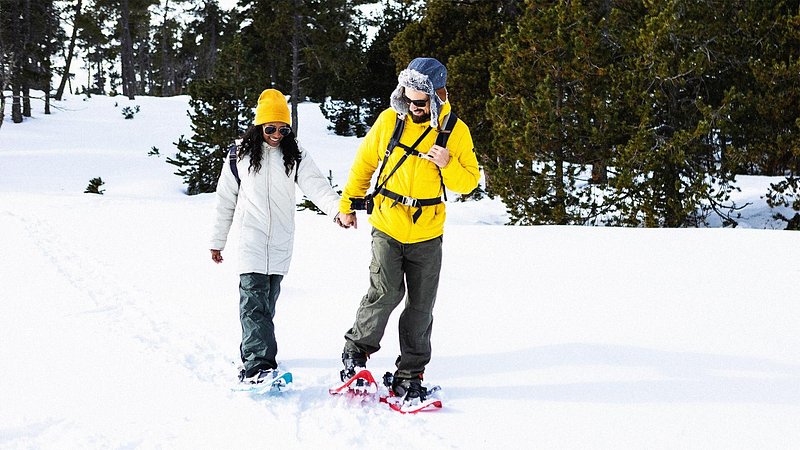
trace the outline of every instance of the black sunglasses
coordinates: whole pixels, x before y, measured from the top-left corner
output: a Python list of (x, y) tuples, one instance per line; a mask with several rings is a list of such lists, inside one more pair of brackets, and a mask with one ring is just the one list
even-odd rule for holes
[(263, 130), (266, 134), (270, 135), (274, 134), (277, 129), (282, 136), (286, 136), (290, 134), (292, 130), (291, 127), (287, 126), (283, 126), (279, 128), (275, 126), (271, 125), (263, 126)]
[(426, 106), (428, 103), (428, 99), (422, 100), (413, 100), (409, 98), (404, 94), (403, 97), (404, 101), (409, 104), (413, 104), (418, 107), (422, 108)]

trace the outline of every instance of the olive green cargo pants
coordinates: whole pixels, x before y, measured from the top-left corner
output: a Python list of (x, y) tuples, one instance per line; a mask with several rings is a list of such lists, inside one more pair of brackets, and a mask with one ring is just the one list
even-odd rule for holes
[(242, 330), (242, 339), (240, 349), (242, 359), (247, 377), (251, 376), (260, 369), (272, 369), (277, 368), (276, 356), (277, 350), (273, 319), (275, 315), (276, 302), (280, 292), (280, 285), (283, 275), (268, 275), (257, 273), (240, 274), (240, 319)]
[(410, 378), (422, 375), (431, 358), (431, 336), (433, 320), (433, 309), (437, 295), (442, 257), (442, 237), (414, 244), (403, 244), (377, 229), (372, 230), (372, 260), (370, 266), (370, 286), (358, 309), (354, 325), (345, 335), (345, 352), (362, 352), (369, 355), (378, 351), (390, 315), (403, 299), (407, 291), (408, 295), (399, 322), (399, 337), (401, 354), (396, 363), (397, 369), (395, 377)]

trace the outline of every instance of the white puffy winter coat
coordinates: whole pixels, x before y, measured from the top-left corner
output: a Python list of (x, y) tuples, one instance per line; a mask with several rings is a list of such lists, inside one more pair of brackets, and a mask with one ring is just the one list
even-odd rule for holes
[(313, 161), (310, 155), (301, 147), (301, 163), (287, 177), (281, 150), (263, 143), (262, 169), (257, 173), (249, 173), (250, 159), (248, 155), (238, 161), (237, 168), (241, 181), (240, 187), (231, 170), (229, 161), (226, 157), (216, 192), (215, 218), (210, 245), (211, 249), (223, 250), (235, 215), (241, 219), (239, 250), (239, 273), (256, 273), (285, 275), (288, 271), (292, 254), (294, 234), (294, 216), (296, 208), (295, 193), (295, 174), (299, 188), (319, 209), (332, 217), (337, 213), (340, 199)]

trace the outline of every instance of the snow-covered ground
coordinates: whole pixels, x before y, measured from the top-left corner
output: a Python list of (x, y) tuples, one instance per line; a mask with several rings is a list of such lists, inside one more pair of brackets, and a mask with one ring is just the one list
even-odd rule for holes
[[(775, 227), (761, 199), (769, 179), (744, 178), (738, 200), (752, 200), (738, 229), (631, 229), (580, 227), (506, 227), (504, 207), (498, 200), (449, 204), (442, 275), (433, 340), (434, 355), (425, 380), (445, 386), (445, 408), (436, 412), (403, 417), (381, 405), (353, 405), (326, 394), (338, 377), (343, 336), (368, 285), (369, 233), (365, 215), (358, 230), (340, 230), (326, 217), (299, 211), (294, 260), (283, 285), (276, 318), (280, 363), (296, 375), (292, 388), (278, 395), (256, 398), (229, 390), (235, 381), (239, 336), (235, 235), (221, 265), (212, 264), (207, 247), (213, 195), (185, 196), (180, 179), (166, 162), (179, 135), (190, 133), (186, 97), (135, 99), (72, 96), (56, 104), (60, 109), (45, 117), (37, 107), (33, 119), (0, 127), (0, 229), (3, 239), (0, 273), (0, 447), (5, 448), (443, 448), (797, 448), (800, 444), (800, 233), (759, 229)], [(300, 140), (324, 171), (330, 170), (341, 187), (359, 140), (330, 135), (316, 105), (302, 104)], [(379, 352), (368, 363), (377, 376), (390, 369), (398, 351), (395, 314)], [(82, 193), (93, 177), (104, 179), (105, 196)], [(120, 108), (137, 104), (142, 109), (133, 120), (124, 120)], [(155, 145), (162, 156), (146, 155)]]

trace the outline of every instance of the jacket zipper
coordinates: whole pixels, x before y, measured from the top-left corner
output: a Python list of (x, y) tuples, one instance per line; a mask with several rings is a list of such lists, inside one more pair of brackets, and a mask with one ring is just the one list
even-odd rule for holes
[(265, 177), (266, 193), (267, 215), (268, 226), (267, 227), (267, 237), (265, 253), (266, 259), (266, 265), (265, 270), (267, 275), (269, 275), (270, 259), (270, 245), (272, 238), (272, 225), (273, 219), (271, 213), (271, 202), (270, 187), (271, 172), (270, 174), (271, 166), (271, 152), (268, 146), (264, 145), (264, 150), (266, 163), (266, 167), (264, 169)]

